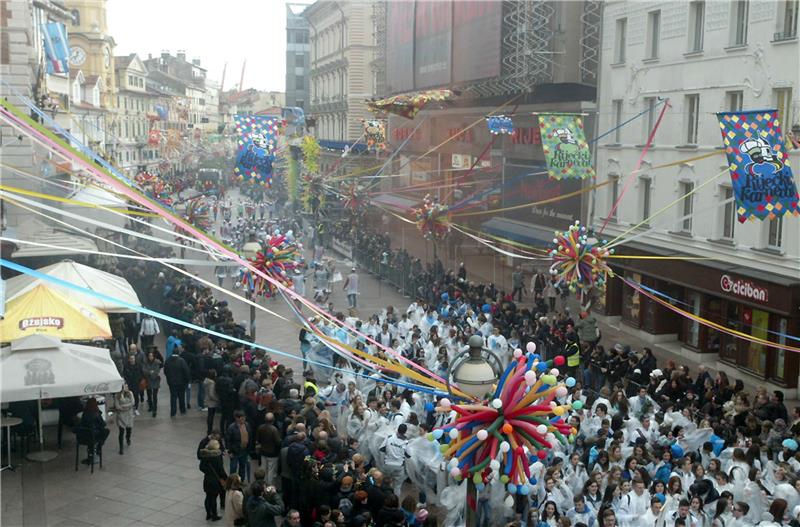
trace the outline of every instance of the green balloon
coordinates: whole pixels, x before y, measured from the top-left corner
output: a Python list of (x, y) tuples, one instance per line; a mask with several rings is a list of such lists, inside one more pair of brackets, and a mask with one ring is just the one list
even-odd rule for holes
[(576, 410), (581, 410), (583, 407), (583, 402), (579, 400), (575, 400), (577, 401), (573, 401), (572, 406), (573, 409)]

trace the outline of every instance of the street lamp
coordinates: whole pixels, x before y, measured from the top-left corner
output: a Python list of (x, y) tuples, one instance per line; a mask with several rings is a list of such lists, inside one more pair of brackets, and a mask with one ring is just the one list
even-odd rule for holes
[[(448, 390), (452, 395), (451, 384), (455, 384), (461, 391), (482, 401), (498, 381), (503, 371), (501, 362), (497, 356), (484, 346), (484, 338), (479, 335), (472, 335), (468, 341), (468, 349), (458, 354), (452, 361), (447, 378)], [(477, 491), (473, 478), (467, 477), (467, 503), (465, 515), (465, 527), (477, 527), (477, 512), (471, 508), (469, 504), (477, 504)]]
[[(262, 249), (261, 244), (256, 239), (256, 234), (251, 232), (248, 237), (248, 241), (242, 246), (242, 255), (249, 261), (253, 261)], [(254, 342), (256, 337), (255, 326), (255, 306), (251, 304), (250, 307), (250, 336)], [(246, 290), (246, 296), (249, 300), (253, 300), (249, 286)]]

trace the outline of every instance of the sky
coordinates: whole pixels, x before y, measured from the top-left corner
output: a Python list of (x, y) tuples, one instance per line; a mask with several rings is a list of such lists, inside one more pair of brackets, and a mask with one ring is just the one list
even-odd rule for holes
[(243, 63), (246, 59), (243, 87), (285, 92), (286, 8), (283, 0), (108, 0), (107, 21), (110, 33), (116, 43), (114, 54), (118, 56), (135, 52), (144, 60), (150, 52), (154, 57), (166, 49), (173, 55), (179, 50), (186, 50), (187, 59), (200, 58), (202, 67), (207, 70), (207, 78), (221, 82), (224, 65), (228, 63), (223, 87), (226, 91), (239, 84)]

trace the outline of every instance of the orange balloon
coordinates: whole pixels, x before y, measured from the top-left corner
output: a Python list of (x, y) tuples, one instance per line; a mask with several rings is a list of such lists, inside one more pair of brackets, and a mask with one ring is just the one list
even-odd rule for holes
[(513, 431), (513, 427), (511, 424), (507, 423), (503, 425), (502, 428), (503, 433), (507, 434), (511, 434)]

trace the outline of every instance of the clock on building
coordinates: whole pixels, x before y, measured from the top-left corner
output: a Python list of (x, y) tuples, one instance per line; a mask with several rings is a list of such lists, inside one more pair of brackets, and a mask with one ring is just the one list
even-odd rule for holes
[(104, 66), (109, 69), (111, 60), (111, 55), (109, 50), (106, 46), (103, 49), (103, 56)]
[(69, 62), (73, 65), (78, 66), (82, 65), (85, 61), (87, 56), (85, 51), (82, 47), (74, 46), (70, 48)]

